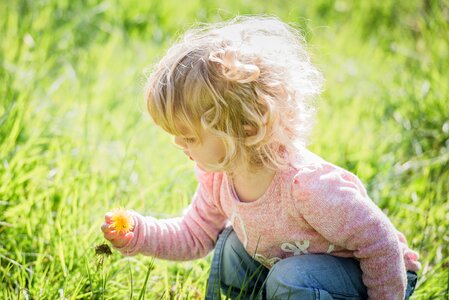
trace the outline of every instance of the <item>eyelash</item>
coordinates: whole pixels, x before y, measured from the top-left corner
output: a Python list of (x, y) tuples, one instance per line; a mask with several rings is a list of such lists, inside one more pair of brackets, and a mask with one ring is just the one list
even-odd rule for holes
[(184, 138), (184, 141), (187, 143), (195, 143), (195, 139), (193, 138)]

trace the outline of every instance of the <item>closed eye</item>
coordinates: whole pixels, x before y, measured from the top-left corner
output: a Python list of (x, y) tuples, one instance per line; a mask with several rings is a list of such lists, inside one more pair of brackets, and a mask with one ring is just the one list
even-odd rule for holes
[(187, 138), (183, 138), (183, 140), (187, 143), (192, 144), (190, 143), (195, 143), (196, 142), (195, 138), (185, 137)]

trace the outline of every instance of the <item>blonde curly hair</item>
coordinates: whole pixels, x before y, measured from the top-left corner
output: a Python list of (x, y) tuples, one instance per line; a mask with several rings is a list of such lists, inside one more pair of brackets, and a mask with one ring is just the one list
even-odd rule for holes
[(167, 53), (154, 68), (148, 79), (145, 92), (148, 111), (156, 124), (172, 135), (182, 135), (182, 128), (186, 128), (201, 141), (200, 128), (208, 130), (213, 134), (223, 139), (226, 149), (226, 158), (213, 169), (223, 171), (232, 171), (236, 166), (244, 164), (250, 169), (265, 166), (275, 169), (283, 168), (292, 162), (300, 147), (305, 145), (313, 123), (314, 109), (311, 100), (321, 93), (322, 81), (321, 73), (314, 67), (306, 50), (304, 38), (297, 30), (276, 18), (272, 17), (239, 16), (227, 22), (203, 25), (186, 32), (177, 43), (170, 48)]

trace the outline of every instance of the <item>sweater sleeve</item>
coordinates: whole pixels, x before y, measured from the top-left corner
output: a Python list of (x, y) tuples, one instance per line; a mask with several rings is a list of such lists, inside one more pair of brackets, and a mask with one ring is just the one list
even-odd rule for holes
[(369, 299), (404, 299), (406, 284), (406, 271), (401, 247), (396, 230), (384, 213), (376, 206), (368, 196), (365, 189), (358, 178), (353, 174), (330, 164), (314, 164), (300, 169), (293, 181), (293, 193), (295, 197), (297, 209), (302, 216), (316, 231), (333, 244), (340, 246), (353, 252), (354, 256), (360, 261), (360, 266), (363, 273), (362, 278), (367, 288)]
[(198, 187), (189, 206), (184, 212), (183, 217), (159, 220), (149, 216), (145, 217), (135, 212), (131, 212), (134, 219), (134, 237), (125, 247), (117, 248), (122, 254), (132, 256), (130, 255), (142, 254), (170, 260), (189, 260), (203, 257), (209, 253), (213, 248), (219, 233), (224, 227), (226, 223), (226, 218), (212, 197), (213, 196), (214, 174), (196, 170), (196, 173), (199, 183)]

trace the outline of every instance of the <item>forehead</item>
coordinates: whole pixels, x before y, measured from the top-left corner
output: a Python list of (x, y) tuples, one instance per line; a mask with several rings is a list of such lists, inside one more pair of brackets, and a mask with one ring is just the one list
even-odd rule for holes
[(186, 136), (192, 136), (201, 135), (202, 130), (201, 129), (199, 125), (199, 128), (192, 128), (180, 122), (175, 122), (175, 124), (176, 130), (175, 135)]

